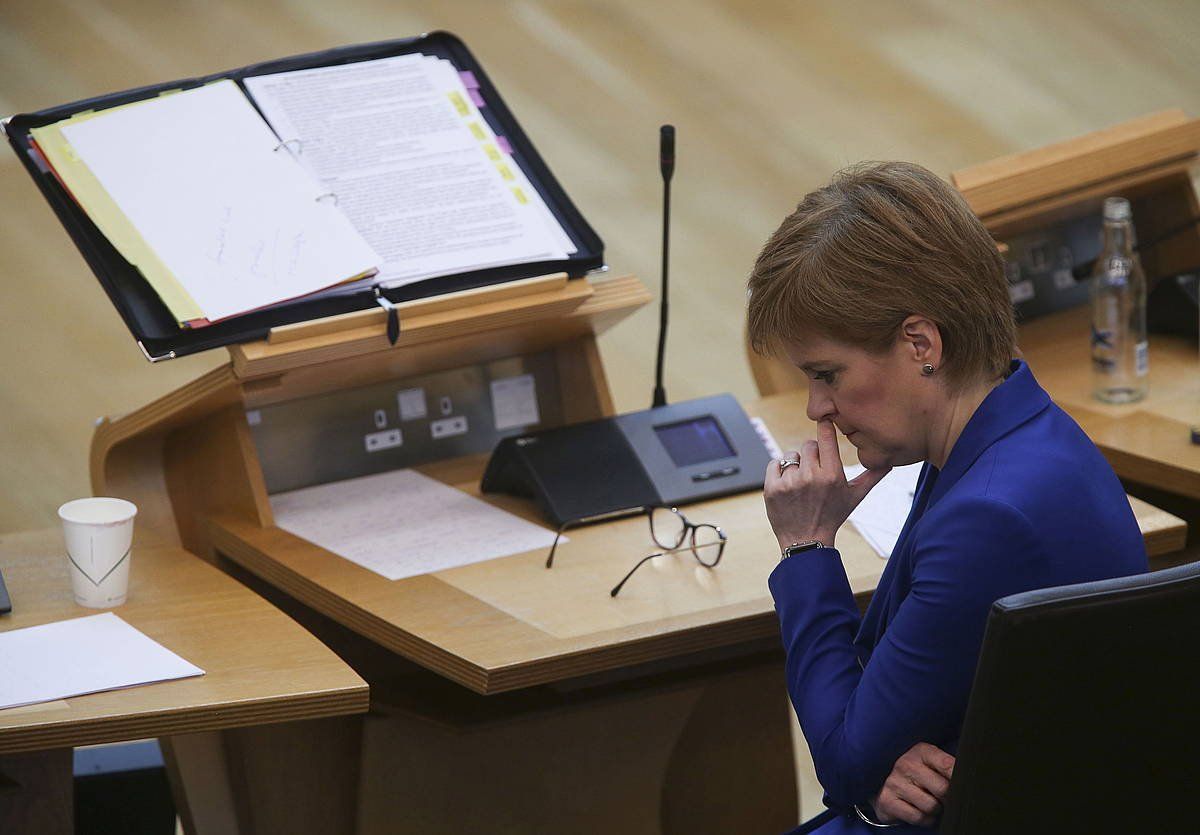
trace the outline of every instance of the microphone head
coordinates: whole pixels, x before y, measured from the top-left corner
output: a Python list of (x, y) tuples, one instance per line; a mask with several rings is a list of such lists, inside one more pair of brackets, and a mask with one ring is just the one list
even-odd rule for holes
[(675, 129), (673, 125), (663, 125), (660, 129), (660, 168), (664, 180), (669, 180), (673, 173), (675, 161)]

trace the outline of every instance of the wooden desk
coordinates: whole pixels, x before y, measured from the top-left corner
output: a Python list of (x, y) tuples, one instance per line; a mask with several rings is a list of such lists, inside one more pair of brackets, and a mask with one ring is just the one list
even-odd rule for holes
[[(375, 642), (483, 695), (546, 684), (713, 648), (777, 636), (778, 626), (765, 580), (778, 561), (777, 549), (758, 492), (692, 504), (683, 509), (690, 520), (718, 524), (730, 535), (722, 563), (714, 570), (701, 569), (686, 553), (657, 561), (639, 571), (616, 599), (608, 591), (639, 558), (655, 550), (644, 515), (569, 531), (570, 542), (560, 545), (553, 570), (544, 569), (545, 552), (534, 552), (393, 582), (278, 528), (262, 528), (235, 515), (215, 518), (211, 536), (218, 551), (305, 604)], [(748, 413), (763, 417), (784, 449), (797, 446), (816, 429), (802, 415), (800, 394), (786, 392), (751, 404)], [(874, 590), (885, 564), (851, 525), (840, 530), (837, 542), (854, 592), (866, 596)], [(1160, 555), (1183, 547), (1184, 522), (1139, 500), (1131, 500), (1151, 553)], [(423, 467), (425, 473), (477, 497), (485, 457), (476, 456)], [(487, 494), (485, 500), (541, 524), (530, 502)], [(842, 454), (847, 463), (857, 461), (854, 448), (843, 441)]]
[[(133, 550), (129, 602), (113, 611), (130, 624), (206, 671), (205, 676), (89, 695), (0, 711), (0, 770), (20, 782), (33, 776), (60, 799), (70, 800), (72, 746), (153, 737), (175, 738), (177, 746), (164, 739), (177, 786), (181, 777), (204, 776), (211, 786), (214, 776), (196, 774), (192, 755), (208, 753), (222, 742), (209, 732), (276, 723), (303, 723), (303, 727), (317, 727), (310, 721), (361, 713), (368, 707), (368, 685), (334, 654), (278, 610), (207, 563), (177, 547), (137, 546)], [(0, 632), (98, 613), (74, 604), (59, 530), (0, 535), (0, 563), (15, 607), (11, 615), (0, 616)], [(41, 818), (33, 828), (21, 794), (0, 796), (0, 832), (50, 832), (55, 825), (70, 833), (70, 803), (56, 807), (54, 822)], [(184, 818), (218, 820), (219, 809), (191, 809), (185, 796), (176, 799)], [(253, 735), (228, 735), (223, 743), (231, 750), (262, 741)], [(225, 832), (249, 831), (244, 818), (221, 824)], [(236, 795), (248, 787), (249, 772), (243, 770), (241, 787), (229, 788)], [(232, 800), (245, 806), (246, 798), (237, 796)], [(32, 757), (21, 752), (45, 752)]]
[[(765, 580), (779, 559), (759, 494), (751, 493), (690, 505), (683, 509), (692, 521), (719, 523), (730, 536), (724, 559), (715, 570), (700, 569), (686, 553), (645, 566), (614, 600), (607, 592), (635, 561), (653, 550), (644, 516), (573, 530), (548, 571), (541, 551), (392, 582), (273, 526), (263, 528), (241, 515), (217, 515), (209, 525), (215, 551), (297, 601), (367, 639), (481, 695), (508, 692), (570, 694), (566, 699), (543, 698), (546, 710), (520, 714), (523, 723), (514, 730), (512, 713), (490, 717), (487, 704), (512, 705), (501, 696), (466, 701), (465, 720), (438, 714), (446, 729), (431, 728), (429, 711), (392, 710), (382, 704), (367, 724), (359, 832), (391, 832), (399, 807), (416, 817), (413, 831), (449, 831), (488, 822), (493, 832), (578, 827), (580, 795), (591, 798), (589, 831), (768, 831), (795, 819), (795, 793), (777, 773), (792, 768), (786, 751), (788, 715), (778, 653), (778, 626)], [(783, 447), (795, 447), (815, 429), (803, 416), (803, 396), (793, 391), (751, 404), (748, 412), (763, 417)], [(614, 701), (588, 695), (631, 667), (640, 667), (642, 677), (684, 660), (701, 671), (716, 653), (725, 662), (758, 649), (759, 662), (681, 680), (678, 667), (653, 687), (628, 678)], [(837, 537), (852, 587), (864, 598), (874, 590), (885, 564), (849, 525)], [(1181, 520), (1137, 500), (1131, 500), (1151, 553), (1181, 548), (1187, 527)], [(427, 474), (476, 496), (485, 458), (477, 456), (422, 467)], [(409, 794), (391, 776), (417, 756), (422, 762), (419, 786)], [(739, 803), (701, 798), (713, 778), (728, 782)], [(535, 520), (531, 502), (488, 495), (485, 500)], [(421, 813), (431, 796), (435, 808), (455, 808), (458, 818)], [(485, 817), (501, 806), (512, 815), (501, 822)], [(486, 763), (470, 776), (463, 775), (462, 762)], [(843, 446), (846, 462), (855, 461), (853, 446)], [(454, 700), (441, 690), (435, 700)]]
[(1119, 477), (1200, 501), (1200, 446), (1190, 443), (1190, 426), (1200, 425), (1200, 357), (1194, 340), (1152, 334), (1150, 341), (1149, 395), (1141, 402), (1111, 406), (1093, 398), (1091, 388), (1088, 308), (1082, 307), (1031, 322), (1020, 329), (1019, 344), (1038, 381), (1101, 448)]

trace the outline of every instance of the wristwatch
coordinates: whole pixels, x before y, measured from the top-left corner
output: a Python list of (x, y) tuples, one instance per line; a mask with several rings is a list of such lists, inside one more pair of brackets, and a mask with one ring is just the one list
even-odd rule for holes
[(809, 540), (801, 542), (794, 543), (784, 548), (781, 553), (781, 560), (788, 558), (803, 552), (828, 547), (819, 541), (815, 540)]

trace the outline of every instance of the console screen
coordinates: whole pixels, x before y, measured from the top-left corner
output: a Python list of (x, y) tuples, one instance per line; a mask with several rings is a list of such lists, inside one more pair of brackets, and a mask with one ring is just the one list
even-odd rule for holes
[(736, 454), (716, 420), (711, 415), (654, 427), (655, 433), (676, 465), (680, 467), (690, 466), (722, 458), (732, 457)]

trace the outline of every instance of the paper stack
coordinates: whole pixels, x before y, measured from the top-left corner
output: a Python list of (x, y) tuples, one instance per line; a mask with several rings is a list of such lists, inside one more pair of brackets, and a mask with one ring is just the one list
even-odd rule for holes
[(50, 170), (119, 253), (137, 269), (182, 326), (196, 327), (304, 296), (362, 291), (362, 280), (383, 288), (495, 266), (564, 259), (577, 249), (515, 158), (504, 136), (496, 134), (480, 109), (487, 107), (474, 77), (441, 58), (417, 54), (215, 82), (100, 111), (89, 111), (29, 132)]

